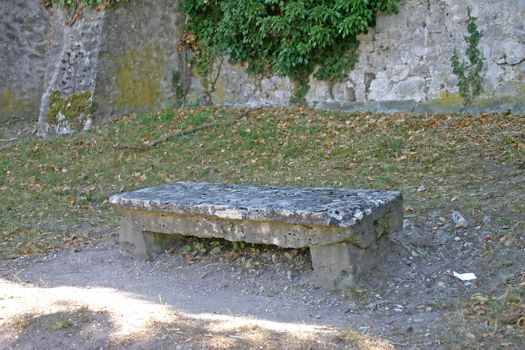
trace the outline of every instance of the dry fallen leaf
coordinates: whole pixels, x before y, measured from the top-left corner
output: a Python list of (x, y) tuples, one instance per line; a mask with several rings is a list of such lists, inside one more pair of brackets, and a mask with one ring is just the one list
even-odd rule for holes
[(76, 202), (76, 197), (73, 195), (69, 195), (65, 196), (65, 199), (68, 203), (73, 204)]

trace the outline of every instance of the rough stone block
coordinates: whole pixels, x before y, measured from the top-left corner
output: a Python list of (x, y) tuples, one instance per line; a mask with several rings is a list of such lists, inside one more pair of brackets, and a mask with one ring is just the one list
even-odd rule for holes
[(333, 289), (345, 289), (355, 284), (356, 277), (364, 275), (377, 265), (381, 255), (388, 247), (388, 241), (386, 237), (382, 237), (366, 248), (361, 248), (346, 242), (329, 245), (310, 246), (310, 250), (314, 272), (314, 279), (319, 285)]
[(123, 249), (134, 255), (149, 258), (162, 251), (171, 235), (187, 235), (205, 238), (222, 238), (227, 240), (261, 244), (270, 244), (288, 248), (309, 247), (311, 253), (315, 279), (325, 286), (334, 287), (345, 287), (352, 283), (355, 277), (368, 269), (379, 251), (378, 242), (383, 242), (385, 236), (402, 228), (402, 197), (399, 192), (332, 188), (314, 188), (259, 186), (181, 182), (170, 185), (160, 186), (112, 196), (109, 201), (117, 211), (123, 215), (119, 240)]

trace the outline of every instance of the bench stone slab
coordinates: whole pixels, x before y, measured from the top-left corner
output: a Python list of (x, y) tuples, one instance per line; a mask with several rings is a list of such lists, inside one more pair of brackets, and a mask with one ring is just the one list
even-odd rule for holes
[(402, 228), (403, 215), (401, 193), (392, 191), (357, 190), (340, 188), (316, 188), (234, 185), (184, 182), (144, 189), (112, 196), (109, 203), (123, 216), (119, 240), (123, 248), (133, 254), (150, 258), (164, 248), (167, 234), (189, 235), (205, 238), (223, 238), (227, 240), (263, 244), (269, 244), (290, 248), (310, 247), (315, 277), (321, 284), (342, 287), (352, 283), (355, 276), (366, 271), (377, 257), (385, 236)]

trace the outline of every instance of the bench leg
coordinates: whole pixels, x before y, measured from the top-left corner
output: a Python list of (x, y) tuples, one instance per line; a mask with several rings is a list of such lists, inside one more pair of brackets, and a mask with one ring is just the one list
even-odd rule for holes
[(122, 217), (119, 235), (119, 244), (124, 253), (130, 254), (137, 257), (144, 258), (149, 260), (162, 253), (165, 248), (173, 243), (173, 239), (175, 235), (169, 235), (144, 231), (134, 225), (129, 217), (125, 216)]
[(119, 244), (124, 253), (128, 253), (134, 256), (146, 258), (148, 257), (148, 254), (143, 232), (135, 227), (131, 222), (130, 218), (124, 216), (121, 220), (120, 230), (119, 235)]
[(333, 289), (345, 289), (350, 287), (355, 284), (356, 277), (367, 272), (375, 266), (378, 260), (380, 252), (385, 250), (388, 238), (382, 238), (365, 249), (353, 245), (353, 244), (344, 242), (330, 245), (309, 247), (312, 260), (314, 282), (323, 287)]

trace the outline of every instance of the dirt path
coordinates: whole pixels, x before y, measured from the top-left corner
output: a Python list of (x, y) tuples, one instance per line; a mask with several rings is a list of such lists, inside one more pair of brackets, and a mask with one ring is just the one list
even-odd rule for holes
[[(504, 268), (484, 253), (485, 240), (479, 239), (493, 224), (458, 230), (442, 219), (447, 213), (434, 212), (427, 217), (407, 216), (405, 232), (391, 236), (391, 243), (380, 266), (355, 288), (344, 292), (332, 292), (316, 288), (309, 283), (311, 269), (308, 252), (261, 247), (257, 252), (246, 246), (242, 252), (225, 249), (195, 256), (184, 253), (181, 246), (151, 262), (145, 262), (121, 254), (115, 242), (115, 234), (109, 234), (101, 242), (78, 249), (64, 250), (51, 255), (0, 261), (0, 348), (29, 349), (73, 348), (78, 349), (111, 348), (139, 349), (146, 348), (186, 349), (217, 348), (415, 348), (441, 349), (467, 346), (466, 340), (482, 346), (488, 339), (471, 339), (467, 324), (454, 324), (454, 317), (462, 317), (461, 303), (475, 293), (488, 293), (500, 287), (502, 274), (520, 276), (521, 265), (509, 263)], [(506, 261), (525, 261), (525, 243), (522, 238), (497, 256)], [(465, 284), (452, 276), (452, 271), (477, 273), (478, 280)], [(517, 348), (509, 334), (508, 348)], [(520, 330), (507, 327), (508, 333)]]

